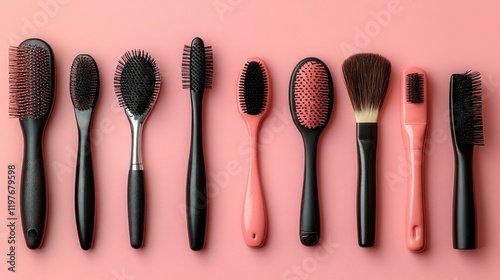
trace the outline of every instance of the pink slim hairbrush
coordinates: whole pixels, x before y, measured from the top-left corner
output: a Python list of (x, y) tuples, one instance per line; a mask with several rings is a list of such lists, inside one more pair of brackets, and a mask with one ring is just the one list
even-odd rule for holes
[(257, 152), (258, 146), (258, 133), (260, 125), (269, 110), (270, 104), (270, 84), (268, 72), (266, 64), (259, 58), (253, 57), (248, 59), (241, 71), (238, 87), (238, 105), (240, 113), (246, 122), (250, 139), (250, 164), (247, 187), (244, 202), (242, 216), (242, 229), (244, 241), (248, 246), (255, 247), (259, 247), (264, 244), (267, 233), (267, 216), (262, 184), (260, 178)]
[(406, 245), (409, 250), (419, 252), (425, 249), (425, 224), (424, 213), (422, 172), (423, 162), (423, 152), (427, 123), (427, 90), (426, 73), (421, 68), (411, 67), (402, 71), (401, 76), (401, 120), (403, 135), (403, 139), (408, 161), (408, 183), (406, 213)]

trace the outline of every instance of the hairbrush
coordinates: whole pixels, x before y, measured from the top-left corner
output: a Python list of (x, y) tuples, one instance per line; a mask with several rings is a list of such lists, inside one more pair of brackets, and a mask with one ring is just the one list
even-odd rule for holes
[(318, 141), (321, 134), (328, 122), (332, 111), (334, 99), (334, 92), (332, 78), (328, 68), (320, 59), (310, 57), (304, 59), (298, 63), (293, 72), (291, 77), (289, 90), (290, 94), (290, 107), (293, 120), (301, 134), (304, 142), (305, 156), (305, 167), (301, 205), (300, 224), (300, 238), (302, 245), (311, 246), (319, 242), (320, 236), (320, 212), (317, 181), (316, 163), (316, 157)]
[(131, 128), (132, 144), (131, 163), (128, 175), (128, 189), (127, 193), (130, 242), (133, 248), (139, 248), (143, 245), (145, 213), (145, 196), (143, 167), (141, 153), (141, 138), (143, 125), (149, 114), (156, 100), (159, 93), (161, 76), (155, 60), (146, 52), (140, 50), (132, 50), (124, 54), (118, 64), (115, 72), (114, 81), (115, 92), (121, 107), (123, 107)]
[(242, 218), (242, 229), (244, 241), (248, 246), (255, 247), (259, 247), (263, 245), (265, 241), (267, 233), (267, 215), (263, 190), (260, 175), (258, 160), (258, 135), (260, 126), (263, 120), (269, 111), (270, 105), (270, 82), (268, 70), (265, 63), (262, 59), (255, 57), (251, 57), (245, 63), (241, 71), (238, 86), (238, 107), (241, 115), (246, 122), (250, 139), (250, 163), (247, 186), (243, 205)]
[(453, 205), (453, 247), (456, 249), (476, 249), (476, 219), (473, 182), (473, 151), (475, 145), (484, 145), (483, 125), (482, 116), (481, 83), (480, 73), (468, 71), (462, 74), (455, 74), (451, 75), (450, 88), (450, 116), (451, 132), (454, 146), (455, 166), (455, 175)]
[(376, 167), (377, 129), (378, 114), (384, 100), (388, 87), (391, 70), (391, 64), (387, 59), (377, 54), (365, 53), (353, 55), (344, 61), (342, 68), (345, 82), (354, 111), (357, 123), (356, 128), (358, 155), (358, 179), (357, 204), (358, 244), (362, 247), (371, 247), (375, 245), (376, 213)]
[(422, 175), (424, 154), (423, 153), (427, 124), (427, 79), (425, 71), (419, 68), (413, 67), (404, 69), (401, 73), (401, 121), (403, 136), (403, 140), (408, 161), (407, 200), (406, 205), (405, 238), (407, 248), (412, 251), (419, 252), (425, 249), (426, 242), (425, 237), (426, 232), (424, 210), (423, 179)]
[(20, 198), (21, 202), (21, 215), (23, 232), (27, 246), (31, 249), (39, 248), (43, 242), (46, 225), (47, 211), (47, 195), (43, 156), (43, 146), (44, 130), (53, 104), (55, 85), (55, 74), (53, 52), (47, 43), (39, 39), (29, 39), (24, 41), (17, 47), (9, 47), (9, 89), (10, 93), (9, 112), (10, 117), (19, 118), (24, 140), (24, 155), (22, 168)]
[(75, 211), (78, 235), (81, 248), (87, 250), (91, 248), (93, 240), (95, 217), (95, 199), (94, 180), (91, 149), (91, 139), (90, 135), (92, 123), (93, 112), (98, 98), (99, 90), (99, 75), (97, 66), (93, 58), (90, 55), (82, 54), (75, 58), (71, 67), (70, 78), (70, 94), (74, 109), (78, 130), (78, 147), (77, 162), (75, 180)]
[(189, 157), (186, 195), (188, 232), (190, 248), (193, 250), (201, 250), (204, 246), (206, 231), (207, 209), (207, 191), (203, 149), (202, 124), (202, 99), (206, 88), (211, 88), (213, 71), (213, 59), (212, 48), (209, 46), (205, 47), (203, 40), (199, 38), (194, 38), (190, 46), (185, 45), (184, 48), (182, 62), (182, 75), (183, 89), (190, 89), (192, 112), (191, 135), (190, 153)]

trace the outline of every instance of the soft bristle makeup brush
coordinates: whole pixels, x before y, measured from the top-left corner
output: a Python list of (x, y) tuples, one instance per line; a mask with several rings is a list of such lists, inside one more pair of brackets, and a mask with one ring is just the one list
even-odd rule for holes
[(375, 243), (376, 208), (376, 160), (377, 138), (377, 128), (378, 114), (384, 100), (388, 86), (391, 70), (391, 64), (387, 59), (377, 54), (365, 53), (360, 53), (352, 56), (345, 60), (342, 67), (345, 82), (354, 111), (357, 123), (356, 128), (358, 155), (358, 179), (357, 204), (358, 244), (362, 247), (373, 247)]
[(212, 48), (209, 46), (205, 47), (203, 40), (199, 38), (194, 38), (190, 46), (184, 45), (182, 64), (182, 76), (183, 88), (190, 89), (192, 112), (190, 153), (188, 167), (186, 199), (187, 209), (187, 217), (189, 242), (191, 250), (201, 250), (204, 246), (206, 229), (207, 211), (206, 179), (204, 162), (202, 128), (202, 99), (206, 88), (211, 88), (213, 69), (213, 59)]
[(405, 238), (407, 248), (412, 251), (419, 252), (425, 249), (426, 241), (425, 237), (426, 233), (424, 210), (423, 179), (423, 162), (424, 156), (423, 152), (427, 125), (427, 80), (425, 71), (419, 68), (413, 67), (404, 69), (401, 73), (401, 123), (405, 148), (408, 161), (408, 179), (405, 228)]
[(159, 93), (161, 76), (156, 62), (147, 52), (140, 50), (132, 50), (123, 55), (117, 66), (114, 78), (114, 84), (115, 92), (121, 107), (123, 107), (130, 124), (132, 137), (132, 142), (131, 164), (128, 176), (128, 190), (127, 194), (128, 208), (128, 216), (130, 240), (132, 248), (139, 248), (143, 245), (145, 213), (145, 196), (143, 167), (141, 153), (141, 138), (143, 125), (153, 106)]
[(260, 125), (267, 114), (270, 106), (270, 81), (267, 67), (263, 60), (257, 57), (253, 57), (248, 59), (241, 71), (238, 86), (238, 106), (240, 113), (247, 124), (248, 132), (250, 139), (250, 166), (246, 191), (244, 201), (242, 215), (242, 229), (244, 241), (248, 246), (255, 247), (260, 247), (264, 244), (267, 233), (267, 214), (262, 184), (260, 178), (258, 159), (258, 136)]
[(475, 145), (484, 145), (483, 125), (482, 116), (481, 83), (480, 73), (468, 71), (462, 74), (454, 74), (451, 76), (450, 89), (450, 114), (451, 132), (454, 146), (455, 164), (455, 176), (453, 206), (453, 247), (456, 249), (476, 249), (476, 219), (473, 184), (473, 151)]
[(47, 204), (47, 195), (43, 156), (43, 146), (44, 130), (53, 104), (55, 85), (55, 74), (53, 53), (49, 45), (40, 39), (27, 39), (17, 47), (10, 47), (9, 52), (9, 88), (10, 92), (9, 113), (11, 117), (19, 118), (24, 140), (24, 154), (22, 170), (20, 195), (21, 203), (21, 216), (24, 236), (28, 248), (33, 249), (39, 248), (43, 241), (46, 226)]
[(98, 98), (99, 90), (99, 75), (97, 66), (93, 58), (90, 55), (82, 54), (75, 58), (71, 67), (70, 78), (70, 94), (74, 108), (76, 121), (78, 128), (78, 147), (77, 162), (75, 180), (75, 212), (78, 235), (80, 243), (82, 249), (87, 250), (91, 248), (93, 240), (95, 212), (94, 181), (91, 148), (91, 140), (90, 133), (91, 129), (93, 112)]
[(301, 134), (304, 142), (305, 156), (305, 166), (302, 197), (301, 204), (300, 227), (300, 239), (302, 244), (308, 246), (316, 245), (320, 238), (320, 212), (317, 181), (316, 163), (317, 144), (322, 131), (326, 127), (332, 111), (334, 99), (334, 93), (333, 84), (330, 72), (327, 66), (319, 59), (310, 57), (299, 62), (292, 73), (289, 89), (290, 95), (290, 107), (293, 120)]

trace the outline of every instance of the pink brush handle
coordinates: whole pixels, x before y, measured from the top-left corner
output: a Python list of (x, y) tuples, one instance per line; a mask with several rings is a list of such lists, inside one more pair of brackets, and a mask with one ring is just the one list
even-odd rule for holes
[(406, 225), (406, 245), (409, 250), (418, 252), (425, 249), (425, 226), (423, 200), (422, 164), (423, 158), (423, 141), (426, 127), (424, 123), (423, 125), (413, 125), (405, 126), (406, 131), (408, 134), (408, 142), (407, 153), (409, 161), (408, 170), (409, 174), (407, 194)]
[(267, 216), (262, 186), (260, 177), (257, 152), (258, 138), (258, 122), (247, 121), (250, 138), (250, 165), (247, 188), (244, 200), (242, 216), (242, 229), (244, 241), (248, 246), (255, 247), (261, 247), (264, 243), (267, 232)]

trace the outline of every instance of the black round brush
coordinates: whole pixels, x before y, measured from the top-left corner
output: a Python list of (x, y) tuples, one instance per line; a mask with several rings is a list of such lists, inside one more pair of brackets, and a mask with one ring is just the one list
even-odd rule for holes
[(310, 246), (314, 245), (319, 242), (320, 236), (320, 213), (316, 166), (317, 145), (321, 134), (328, 122), (332, 112), (334, 97), (334, 92), (332, 79), (328, 67), (320, 60), (316, 58), (306, 58), (299, 62), (292, 73), (289, 89), (290, 108), (294, 122), (301, 134), (304, 142), (305, 158), (304, 174), (300, 218), (300, 240), (303, 245)]
[(90, 133), (91, 129), (93, 112), (98, 98), (99, 88), (99, 75), (97, 66), (93, 58), (89, 55), (82, 54), (75, 58), (71, 67), (70, 78), (70, 95), (74, 106), (75, 116), (78, 128), (78, 147), (77, 162), (75, 180), (75, 213), (79, 240), (82, 249), (87, 250), (91, 248), (93, 240), (95, 219), (95, 199), (94, 180), (91, 149)]
[(159, 92), (160, 84), (160, 72), (155, 61), (147, 52), (139, 50), (134, 50), (124, 54), (119, 62), (115, 73), (114, 82), (115, 92), (121, 107), (123, 107), (130, 123), (132, 135), (132, 145), (131, 164), (128, 176), (128, 189), (127, 193), (130, 242), (133, 248), (141, 248), (144, 239), (145, 201), (144, 178), (140, 142), (141, 144), (142, 127), (156, 100)]
[(53, 54), (49, 45), (40, 39), (28, 39), (16, 47), (11, 47), (9, 51), (9, 89), (10, 93), (9, 116), (19, 118), (24, 138), (24, 154), (22, 170), (20, 195), (21, 203), (21, 216), (24, 236), (28, 248), (33, 249), (39, 248), (43, 241), (46, 225), (47, 203), (47, 197), (43, 155), (43, 134), (53, 104), (55, 84), (55, 75)]
[(376, 160), (377, 138), (377, 123), (379, 110), (384, 100), (387, 91), (391, 70), (391, 64), (387, 59), (377, 54), (363, 53), (351, 56), (343, 63), (342, 68), (345, 82), (352, 105), (355, 113), (357, 126), (358, 170), (357, 211), (358, 239), (359, 247), (371, 247), (375, 245), (376, 211)]

